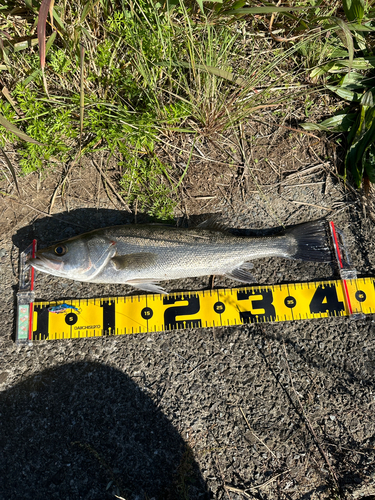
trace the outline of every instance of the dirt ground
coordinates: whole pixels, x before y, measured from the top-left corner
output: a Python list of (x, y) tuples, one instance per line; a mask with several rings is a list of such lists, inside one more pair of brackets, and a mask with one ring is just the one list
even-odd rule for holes
[[(21, 345), (14, 344), (14, 315), (18, 278), (18, 254), (36, 237), (40, 247), (97, 227), (147, 220), (141, 213), (129, 213), (108, 186), (90, 158), (82, 166), (71, 169), (62, 197), (59, 190), (50, 215), (51, 199), (65, 167), (60, 165), (43, 177), (33, 174), (20, 180), (22, 201), (5, 178), (0, 189), (13, 195), (0, 198), (1, 229), (0, 242), (1, 289), (0, 378), (0, 499), (96, 499), (158, 500), (197, 499), (368, 499), (375, 499), (375, 324), (373, 316), (358, 321), (342, 318), (194, 330), (107, 338), (55, 341)], [(227, 136), (214, 143), (203, 139), (196, 142), (192, 160), (180, 191), (175, 217), (184, 224), (218, 212), (229, 227), (262, 229), (327, 217), (344, 231), (353, 262), (360, 276), (375, 276), (375, 242), (374, 193), (366, 201), (339, 180), (340, 152), (326, 139), (255, 121), (246, 131), (242, 142)], [(336, 266), (276, 259), (258, 260), (254, 270), (259, 283), (272, 284), (337, 278)], [(37, 273), (35, 290), (40, 300), (125, 295), (132, 292), (129, 287), (97, 285), (64, 280)], [(211, 287), (209, 277), (168, 282), (167, 290), (199, 290)], [(187, 141), (165, 151), (183, 172), (190, 153), (192, 141)], [(118, 174), (115, 163), (105, 173), (114, 184)], [(215, 287), (239, 286), (232, 281), (216, 278)], [(16, 165), (17, 154), (7, 151)]]

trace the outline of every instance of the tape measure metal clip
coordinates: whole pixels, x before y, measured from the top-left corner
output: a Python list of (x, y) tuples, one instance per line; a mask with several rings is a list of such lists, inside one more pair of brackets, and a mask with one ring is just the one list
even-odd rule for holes
[(17, 294), (17, 313), (16, 336), (16, 343), (24, 343), (31, 342), (33, 329), (33, 304), (35, 299), (34, 286), (34, 269), (28, 262), (29, 257), (35, 257), (37, 243), (35, 239), (34, 239), (32, 244), (24, 251), (20, 255), (19, 290)]
[(366, 316), (363, 313), (353, 312), (353, 310), (347, 285), (347, 280), (357, 280), (357, 271), (352, 265), (343, 232), (334, 226), (333, 220), (329, 224), (331, 234), (332, 242), (339, 271), (340, 276), (343, 284), (344, 293), (350, 317), (350, 318), (354, 320), (362, 319)]

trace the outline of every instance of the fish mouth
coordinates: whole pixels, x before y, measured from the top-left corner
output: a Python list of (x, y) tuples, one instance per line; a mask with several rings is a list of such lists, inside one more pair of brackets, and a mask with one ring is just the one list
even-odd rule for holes
[(42, 255), (38, 255), (34, 258), (32, 258), (28, 259), (28, 263), (35, 269), (41, 271), (46, 271), (48, 272), (52, 270), (55, 271), (61, 271), (63, 267), (64, 263), (56, 259), (48, 258), (47, 258)]

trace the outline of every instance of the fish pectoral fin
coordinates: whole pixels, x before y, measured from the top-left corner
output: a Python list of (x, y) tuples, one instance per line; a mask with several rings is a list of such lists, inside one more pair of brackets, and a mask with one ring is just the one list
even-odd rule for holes
[(144, 269), (152, 265), (156, 262), (157, 258), (156, 254), (148, 252), (140, 252), (138, 253), (134, 253), (122, 255), (115, 255), (111, 260), (116, 270), (135, 269)]
[(246, 283), (253, 283), (257, 281), (255, 278), (247, 269), (251, 268), (254, 266), (250, 263), (244, 263), (241, 267), (235, 268), (225, 273), (225, 277), (226, 276), (237, 281), (243, 282)]
[(239, 266), (239, 268), (245, 270), (249, 270), (254, 268), (254, 264), (251, 262), (245, 262)]
[(154, 282), (149, 282), (145, 280), (130, 280), (126, 282), (126, 283), (136, 288), (153, 293), (159, 294), (163, 294), (167, 295), (168, 293), (160, 286), (159, 286)]

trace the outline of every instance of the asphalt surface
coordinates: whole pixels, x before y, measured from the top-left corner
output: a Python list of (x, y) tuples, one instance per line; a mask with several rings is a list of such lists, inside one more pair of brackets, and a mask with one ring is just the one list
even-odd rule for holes
[[(373, 495), (375, 434), (375, 324), (372, 316), (358, 321), (342, 318), (194, 330), (105, 338), (41, 342), (30, 345), (15, 345), (14, 337), (18, 263), (18, 254), (36, 237), (40, 248), (51, 243), (95, 228), (131, 222), (131, 215), (117, 211), (82, 207), (36, 219), (30, 213), (30, 223), (23, 220), (3, 242), (0, 251), (1, 284), (0, 389), (0, 499), (107, 499), (119, 497), (130, 499), (280, 499), (363, 498)], [(219, 207), (224, 221), (232, 227), (261, 229), (306, 221), (329, 215), (344, 232), (353, 262), (360, 276), (375, 276), (374, 222), (364, 215), (360, 204), (329, 177), (330, 187), (325, 192), (318, 186), (296, 189), (287, 198), (274, 190), (228, 206), (224, 203)], [(336, 266), (276, 259), (263, 259), (256, 263), (254, 272), (260, 283), (288, 283), (337, 278)], [(47, 300), (80, 297), (100, 297), (135, 293), (129, 287), (84, 284), (37, 273), (36, 297)], [(167, 291), (209, 289), (208, 277), (166, 283)], [(225, 279), (216, 279), (215, 287), (239, 286)]]

